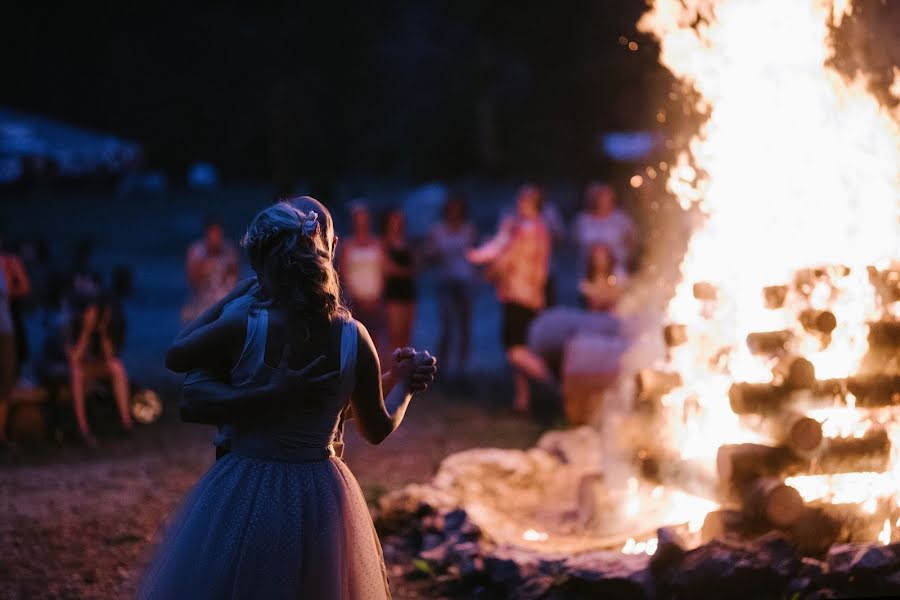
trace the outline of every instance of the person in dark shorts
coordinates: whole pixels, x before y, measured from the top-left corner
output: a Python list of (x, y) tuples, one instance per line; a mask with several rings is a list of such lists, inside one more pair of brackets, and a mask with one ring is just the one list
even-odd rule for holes
[(545, 289), (548, 277), (551, 251), (551, 241), (548, 229), (542, 218), (542, 190), (537, 186), (529, 184), (521, 187), (517, 196), (516, 213), (503, 220), (495, 237), (480, 247), (468, 252), (470, 262), (488, 265), (488, 275), (495, 283), (498, 298), (503, 306), (503, 340), (509, 362), (515, 368), (515, 392), (514, 407), (517, 412), (526, 413), (530, 411), (529, 378), (550, 383), (554, 379), (543, 361), (527, 348), (528, 329), (533, 319), (545, 307), (546, 299)]
[(404, 215), (400, 209), (392, 209), (385, 214), (383, 235), (385, 284), (384, 289), (384, 297), (390, 348), (404, 347), (410, 344), (416, 306), (415, 267), (412, 250), (406, 237)]

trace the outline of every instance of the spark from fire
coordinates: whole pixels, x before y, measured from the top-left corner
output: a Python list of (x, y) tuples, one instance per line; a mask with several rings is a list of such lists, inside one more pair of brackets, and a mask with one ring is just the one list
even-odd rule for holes
[[(660, 41), (660, 60), (697, 99), (692, 109), (709, 117), (673, 164), (658, 166), (667, 179), (667, 189), (697, 220), (681, 266), (681, 280), (667, 309), (670, 321), (687, 326), (688, 342), (671, 350), (668, 366), (682, 376), (683, 385), (663, 398), (673, 445), (687, 458), (712, 460), (722, 444), (768, 441), (746, 426), (728, 403), (728, 390), (734, 382), (772, 383), (772, 366), (748, 350), (748, 333), (796, 329), (796, 309), (829, 309), (838, 322), (827, 343), (797, 330), (802, 355), (813, 364), (818, 380), (855, 375), (867, 350), (868, 322), (898, 315), (897, 303), (883, 305), (869, 280), (868, 265), (883, 267), (900, 257), (900, 108), (893, 115), (869, 92), (864, 76), (848, 80), (830, 65), (835, 51), (829, 34), (853, 8), (848, 0), (654, 0), (637, 27)], [(869, 509), (878, 497), (897, 496), (897, 460), (886, 473), (857, 473), (852, 476), (803, 476), (788, 479), (806, 500), (851, 498)], [(760, 297), (764, 287), (794, 283), (797, 272), (829, 265), (847, 267), (830, 272), (828, 282), (813, 282), (802, 296), (791, 292), (783, 309), (768, 308)], [(851, 405), (820, 416), (826, 436), (860, 438), (876, 421)], [(700, 281), (712, 284), (717, 292), (715, 302), (700, 303), (692, 290)], [(885, 419), (876, 424), (888, 428), (892, 443), (900, 440), (894, 419)], [(700, 505), (682, 509), (681, 520), (695, 521)], [(900, 97), (900, 73), (897, 69), (892, 92)]]

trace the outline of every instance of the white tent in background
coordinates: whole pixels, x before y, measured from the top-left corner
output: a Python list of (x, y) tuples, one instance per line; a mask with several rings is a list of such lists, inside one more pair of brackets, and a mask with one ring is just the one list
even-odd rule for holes
[(46, 171), (64, 177), (78, 177), (107, 173), (114, 174), (119, 173), (137, 164), (142, 156), (142, 148), (140, 144), (110, 135), (92, 131), (35, 115), (0, 107), (0, 183), (11, 183), (26, 175), (29, 170)]

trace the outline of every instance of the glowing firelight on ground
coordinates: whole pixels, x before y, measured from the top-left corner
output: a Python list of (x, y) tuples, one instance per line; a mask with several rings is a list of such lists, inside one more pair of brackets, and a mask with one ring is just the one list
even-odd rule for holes
[[(683, 385), (664, 397), (671, 443), (683, 457), (711, 461), (722, 444), (768, 441), (746, 427), (728, 404), (728, 390), (733, 382), (772, 382), (772, 367), (747, 349), (747, 334), (796, 327), (793, 308), (830, 309), (838, 323), (826, 345), (800, 331), (802, 354), (814, 365), (818, 379), (855, 375), (867, 350), (868, 321), (897, 315), (897, 305), (882, 306), (867, 276), (867, 265), (884, 267), (900, 257), (900, 129), (897, 116), (878, 103), (861, 75), (849, 81), (830, 66), (834, 51), (829, 32), (853, 9), (849, 0), (654, 0), (637, 27), (659, 39), (661, 63), (698, 96), (693, 109), (709, 117), (674, 164), (659, 165), (669, 190), (683, 207), (698, 216), (681, 268), (682, 279), (668, 308), (670, 322), (685, 325), (690, 334), (688, 342), (671, 350), (668, 368), (681, 374)], [(888, 472), (798, 476), (786, 480), (806, 499), (856, 503), (874, 513), (878, 498), (900, 497), (898, 461), (894, 455)], [(849, 405), (811, 415), (822, 423), (825, 437), (860, 437), (875, 424), (888, 430), (896, 455), (900, 434), (894, 417), (856, 411), (851, 396)], [(816, 284), (803, 299), (788, 297), (785, 309), (767, 309), (759, 294), (764, 287), (790, 283), (798, 270), (841, 264), (848, 269), (831, 274), (830, 285)], [(699, 309), (692, 286), (707, 281), (718, 291), (714, 305)], [(622, 552), (646, 551), (646, 542), (629, 540)], [(879, 539), (891, 540), (891, 523), (887, 520)], [(896, 72), (893, 92), (900, 93), (900, 76)]]

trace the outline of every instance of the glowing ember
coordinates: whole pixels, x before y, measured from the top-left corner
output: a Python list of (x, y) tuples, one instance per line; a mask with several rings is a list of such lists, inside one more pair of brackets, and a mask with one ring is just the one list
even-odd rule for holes
[(891, 533), (890, 520), (886, 519), (883, 527), (878, 537), (878, 541), (886, 545), (890, 543), (891, 539)]
[(538, 531), (533, 529), (527, 529), (522, 535), (522, 539), (526, 541), (537, 542), (541, 542), (545, 541), (550, 537), (547, 533)]
[[(828, 33), (852, 9), (849, 0), (654, 0), (637, 27), (659, 39), (661, 63), (698, 96), (694, 109), (709, 117), (674, 164), (659, 163), (660, 175), (668, 175), (667, 187), (685, 210), (696, 216), (696, 225), (681, 266), (682, 279), (667, 309), (670, 322), (685, 326), (687, 340), (670, 348), (668, 369), (679, 374), (683, 383), (662, 398), (670, 444), (682, 458), (713, 462), (720, 445), (747, 443), (775, 445), (770, 433), (751, 426), (731, 409), (729, 392), (734, 383), (781, 385), (775, 359), (749, 347), (748, 334), (785, 331), (786, 339), (778, 351), (804, 357), (813, 368), (816, 381), (856, 376), (868, 349), (869, 322), (898, 318), (898, 302), (885, 302), (872, 283), (870, 266), (886, 270), (900, 255), (900, 127), (896, 118), (871, 95), (862, 76), (848, 81), (829, 65), (835, 53)], [(832, 391), (791, 395), (807, 416), (821, 424), (825, 448), (863, 439), (870, 431), (883, 430), (890, 436), (891, 454), (887, 471), (789, 477), (784, 483), (797, 489), (804, 500), (859, 504), (865, 512), (875, 513), (880, 498), (900, 497), (900, 428), (895, 410), (856, 409), (861, 400), (845, 389), (835, 404)], [(834, 325), (824, 334), (797, 318), (803, 312), (815, 315), (827, 310)], [(672, 521), (697, 524), (696, 513), (716, 506), (673, 507)], [(780, 303), (764, 303), (762, 291), (779, 285), (787, 290)], [(636, 554), (647, 548), (632, 538), (621, 551)], [(708, 286), (715, 294), (698, 295), (696, 284)], [(889, 521), (878, 539), (890, 541)], [(626, 513), (639, 510), (631, 495)], [(892, 91), (900, 92), (899, 70)], [(820, 463), (812, 460), (810, 474)]]
[(633, 538), (628, 538), (628, 539), (620, 551), (624, 554), (628, 554), (637, 555), (641, 554), (654, 555), (658, 547), (658, 539), (654, 537), (643, 541), (637, 541)]

